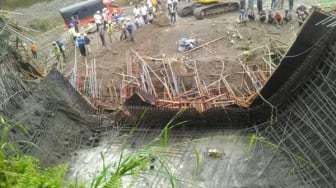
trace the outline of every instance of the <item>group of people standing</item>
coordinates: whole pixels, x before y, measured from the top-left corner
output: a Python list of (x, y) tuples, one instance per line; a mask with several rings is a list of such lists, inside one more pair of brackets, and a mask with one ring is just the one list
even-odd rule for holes
[(145, 3), (143, 2), (139, 4), (136, 4), (133, 10), (134, 19), (134, 23), (137, 28), (139, 28), (145, 25), (145, 24), (149, 24), (153, 23), (154, 16), (153, 14), (155, 11), (155, 7), (153, 7), (153, 5), (150, 0), (149, 0)]
[[(288, 0), (288, 10), (287, 8), (282, 15), (279, 10), (275, 11), (273, 10), (277, 9), (283, 9), (284, 5), (284, 0), (271, 0), (271, 11), (270, 9), (267, 15), (264, 9), (263, 8), (263, 0), (257, 0), (257, 9), (259, 17), (259, 21), (262, 22), (266, 22), (270, 24), (275, 24), (277, 27), (282, 24), (291, 21), (292, 19), (293, 6), (294, 0)], [(247, 0), (247, 6), (246, 4), (246, 0), (240, 0), (240, 6), (239, 19), (241, 22), (245, 22), (248, 20), (253, 21), (257, 19), (255, 14), (254, 11), (254, 1), (252, 0)], [(296, 13), (298, 17), (299, 25), (301, 25), (308, 14), (306, 7), (302, 4), (297, 8)]]

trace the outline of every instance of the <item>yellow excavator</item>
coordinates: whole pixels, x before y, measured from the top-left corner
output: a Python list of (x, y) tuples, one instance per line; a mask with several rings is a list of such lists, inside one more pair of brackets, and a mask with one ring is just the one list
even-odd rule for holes
[(196, 0), (196, 2), (188, 4), (184, 6), (182, 5), (183, 6), (178, 5), (178, 15), (182, 17), (193, 15), (198, 19), (203, 19), (207, 17), (213, 16), (221, 14), (228, 12), (232, 12), (238, 10), (239, 10), (239, 3), (234, 1), (229, 1), (209, 0)]

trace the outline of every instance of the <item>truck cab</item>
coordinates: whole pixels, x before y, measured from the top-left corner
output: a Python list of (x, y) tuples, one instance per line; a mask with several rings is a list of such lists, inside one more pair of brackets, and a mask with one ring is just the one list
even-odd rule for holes
[(86, 0), (60, 9), (59, 11), (63, 19), (66, 26), (68, 28), (70, 23), (71, 17), (75, 18), (79, 21), (79, 25), (85, 25), (89, 23), (93, 23), (94, 21), (93, 15), (98, 11), (102, 11), (103, 8), (107, 8), (112, 14), (121, 14), (122, 10), (119, 2), (115, 0)]
[(109, 12), (115, 15), (118, 14), (116, 15), (120, 15), (122, 13), (121, 6), (119, 2), (115, 0), (103, 0), (103, 3), (105, 7), (109, 10)]

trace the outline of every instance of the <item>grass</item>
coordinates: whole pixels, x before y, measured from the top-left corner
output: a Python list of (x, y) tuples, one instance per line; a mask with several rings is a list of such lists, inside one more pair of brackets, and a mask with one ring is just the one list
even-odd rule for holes
[[(102, 170), (96, 176), (92, 181), (90, 187), (93, 188), (98, 188), (102, 187), (107, 188), (138, 187), (139, 187), (138, 183), (145, 183), (146, 181), (150, 181), (148, 177), (153, 175), (168, 179), (170, 187), (175, 188), (178, 180), (170, 170), (169, 163), (165, 156), (161, 156), (160, 152), (169, 149), (168, 140), (169, 142), (169, 133), (172, 128), (179, 126), (186, 122), (182, 122), (174, 123), (174, 121), (185, 111), (181, 110), (168, 122), (159, 135), (155, 138), (148, 144), (139, 149), (129, 152), (124, 151), (120, 154), (118, 162), (113, 163), (109, 164), (105, 164), (105, 156), (101, 155), (103, 162)], [(195, 147), (197, 162), (198, 162), (197, 166), (199, 166), (199, 156), (198, 152)], [(143, 118), (146, 112), (145, 110), (141, 116)], [(134, 133), (132, 129), (130, 134)], [(133, 135), (125, 137), (128, 138)], [(155, 163), (152, 161), (158, 161)]]
[[(18, 188), (24, 188), (28, 187), (33, 188), (43, 187), (48, 188), (56, 188), (64, 186), (64, 177), (67, 170), (67, 165), (57, 165), (59, 166), (43, 169), (41, 169), (40, 164), (38, 159), (34, 157), (26, 155), (21, 155), (15, 146), (15, 142), (8, 141), (8, 136), (9, 132), (13, 129), (20, 129), (23, 133), (27, 133), (27, 131), (23, 125), (10, 123), (4, 118), (0, 115), (0, 130), (2, 131), (0, 141), (0, 187), (4, 187), (9, 188), (13, 187)], [(33, 143), (25, 142), (26, 143), (35, 146)]]
[(54, 0), (0, 0), (0, 5), (1, 9), (8, 10), (13, 10), (19, 8), (27, 8), (31, 6), (36, 3), (43, 2), (50, 2)]
[[(36, 188), (40, 187), (49, 188), (67, 187), (70, 188), (83, 188), (87, 187), (94, 188), (112, 188), (137, 187), (141, 184), (146, 183), (150, 183), (149, 177), (160, 177), (168, 180), (167, 183), (170, 187), (175, 188), (178, 180), (170, 170), (168, 159), (160, 153), (169, 149), (168, 140), (169, 142), (169, 133), (172, 128), (182, 125), (185, 122), (173, 123), (184, 111), (180, 111), (163, 129), (160, 134), (147, 145), (139, 149), (132, 151), (122, 151), (117, 162), (106, 164), (105, 157), (102, 153), (101, 158), (103, 162), (102, 168), (91, 181), (91, 185), (85, 185), (80, 182), (66, 182), (64, 178), (67, 171), (67, 165), (63, 164), (53, 167), (42, 169), (38, 159), (31, 156), (20, 154), (15, 146), (15, 142), (8, 141), (8, 135), (12, 129), (19, 129), (28, 135), (28, 131), (21, 124), (14, 124), (9, 122), (0, 115), (0, 128), (1, 132), (0, 145), (0, 187), (9, 187), (23, 188), (27, 187)], [(195, 147), (194, 150), (197, 160), (197, 170), (199, 166), (199, 154)], [(27, 143), (36, 146), (32, 143), (27, 142)]]
[(45, 32), (55, 28), (55, 27), (63, 24), (63, 21), (60, 16), (53, 16), (42, 19), (35, 19), (31, 21), (30, 21), (26, 24), (31, 28), (37, 30), (41, 32)]

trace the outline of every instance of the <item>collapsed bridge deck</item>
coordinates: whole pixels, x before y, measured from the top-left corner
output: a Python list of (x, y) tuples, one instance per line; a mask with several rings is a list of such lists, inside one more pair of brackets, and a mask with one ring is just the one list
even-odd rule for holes
[[(167, 122), (175, 116), (182, 109), (184, 109), (177, 119), (183, 121), (223, 125), (237, 127), (246, 127), (260, 123), (270, 119), (274, 113), (286, 107), (286, 101), (292, 97), (292, 93), (301, 86), (312, 73), (319, 66), (316, 62), (318, 57), (331, 55), (322, 53), (334, 39), (334, 28), (324, 24), (315, 25), (320, 21), (329, 17), (324, 13), (314, 12), (309, 18), (303, 26), (296, 40), (287, 52), (279, 65), (268, 79), (262, 84), (263, 88), (255, 88), (252, 94), (248, 97), (250, 101), (249, 104), (243, 105), (229, 93), (224, 91), (222, 95), (226, 95), (228, 101), (226, 105), (222, 105), (205, 108), (201, 108), (191, 105), (178, 108), (160, 105), (160, 100), (149, 90), (145, 91), (132, 85), (125, 89), (130, 97), (125, 100), (126, 108), (138, 119), (161, 122)], [(321, 60), (320, 65), (325, 64)]]

